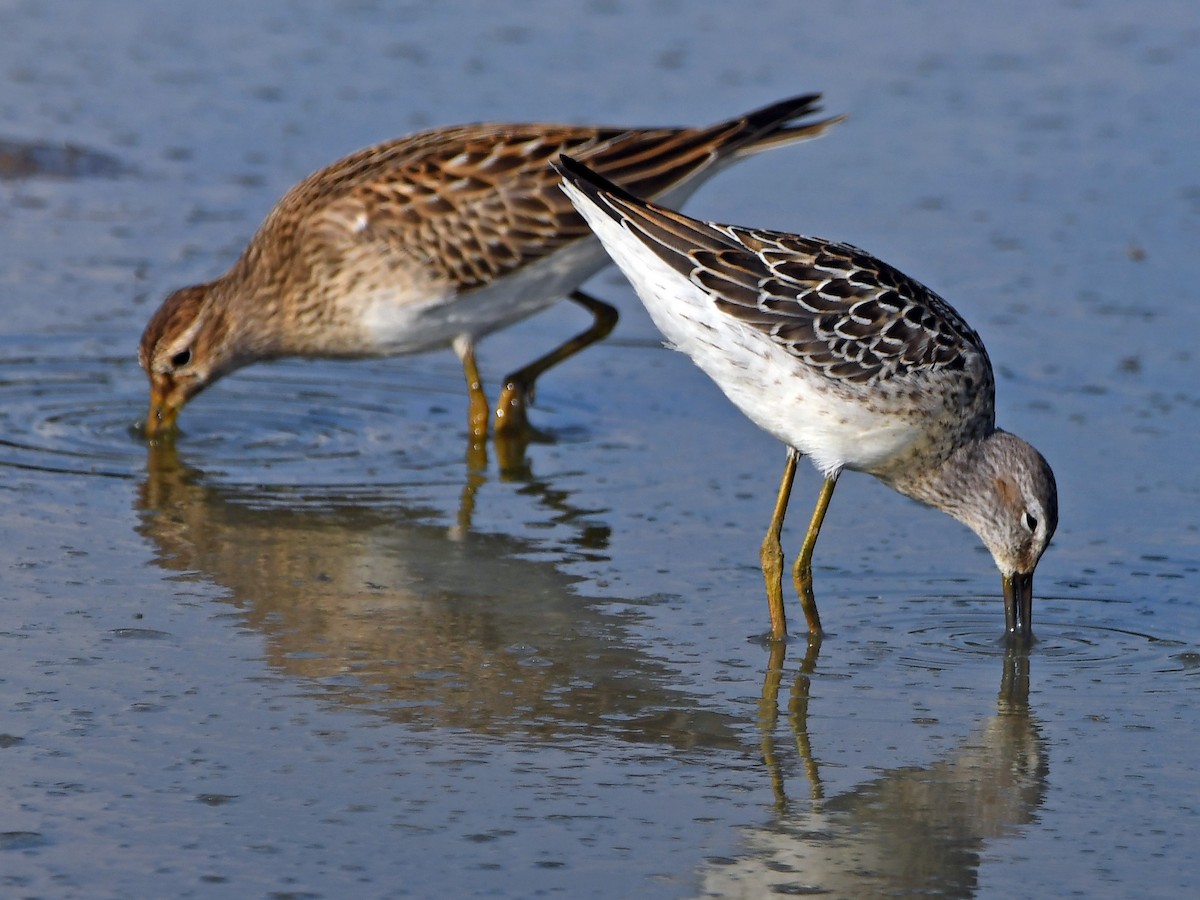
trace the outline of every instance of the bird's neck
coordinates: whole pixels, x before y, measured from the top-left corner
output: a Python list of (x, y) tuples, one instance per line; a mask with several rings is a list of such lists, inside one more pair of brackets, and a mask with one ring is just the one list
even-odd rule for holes
[(956, 448), (938, 464), (889, 480), (889, 484), (898, 491), (920, 502), (943, 511), (974, 529), (977, 524), (974, 520), (978, 510), (977, 498), (993, 491), (996, 472), (992, 459), (991, 445), (1001, 430), (994, 429), (983, 437), (963, 444)]
[(244, 256), (226, 273), (210, 285), (212, 326), (227, 335), (239, 364), (299, 353), (290, 340), (291, 329), (286, 322), (287, 311), (282, 299), (281, 286), (276, 283), (264, 282), (255, 266), (247, 264)]

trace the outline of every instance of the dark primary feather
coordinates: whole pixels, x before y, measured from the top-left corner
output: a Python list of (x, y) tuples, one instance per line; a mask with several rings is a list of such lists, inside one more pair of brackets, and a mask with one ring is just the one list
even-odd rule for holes
[(591, 233), (559, 188), (550, 163), (564, 153), (586, 160), (590, 166), (642, 196), (657, 196), (722, 158), (751, 152), (821, 133), (838, 119), (796, 122), (818, 111), (818, 95), (804, 95), (708, 127), (632, 129), (613, 127), (481, 124), (438, 129), (365, 149), (312, 175), (289, 191), (261, 229), (275, 243), (302, 242), (301, 257), (315, 260), (368, 244), (401, 260), (419, 262), (435, 278), (463, 290), (483, 285)]
[(862, 383), (925, 368), (962, 369), (972, 354), (986, 354), (978, 335), (949, 304), (922, 284), (850, 245), (766, 231), (721, 227), (740, 247), (715, 251), (669, 248), (692, 259), (691, 279), (712, 291), (719, 309), (763, 331), (795, 355), (841, 379)]
[(561, 163), (565, 176), (617, 219), (623, 220), (661, 260), (708, 292), (720, 310), (758, 330), (807, 363), (840, 380), (862, 383), (899, 376), (920, 369), (956, 370), (971, 365), (990, 376), (990, 367), (980, 337), (946, 301), (917, 281), (852, 245), (778, 232), (701, 222), (667, 209), (647, 204), (569, 159)]

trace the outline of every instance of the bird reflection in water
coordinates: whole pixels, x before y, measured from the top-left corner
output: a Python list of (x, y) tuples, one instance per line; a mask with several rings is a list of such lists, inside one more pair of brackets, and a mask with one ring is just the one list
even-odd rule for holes
[(593, 516), (571, 508), (568, 492), (532, 483), (552, 520), (575, 529), (559, 559), (547, 561), (547, 544), (508, 535), (447, 531), (436, 510), (406, 507), (382, 489), (371, 496), (313, 488), (260, 488), (220, 485), (184, 463), (169, 442), (152, 447), (138, 503), (141, 533), (155, 550), (157, 564), (188, 579), (220, 584), (243, 623), (263, 635), (265, 660), (272, 669), (311, 684), (321, 699), (422, 727), (459, 728), (481, 733), (546, 738), (594, 733), (673, 747), (742, 747), (738, 723), (726, 714), (703, 710), (693, 697), (673, 686), (672, 673), (655, 658), (644, 654), (629, 637), (630, 611), (616, 612), (579, 594), (576, 580), (561, 571), (562, 559), (602, 557), (608, 532)]
[(807, 798), (801, 802), (787, 796), (782, 749), (776, 742), (779, 715), (778, 694), (783, 680), (784, 645), (772, 646), (759, 717), (763, 760), (770, 775), (776, 800), (776, 815), (770, 823), (745, 835), (745, 853), (737, 858), (712, 862), (704, 869), (702, 896), (758, 897), (781, 893), (814, 893), (834, 897), (937, 895), (968, 896), (975, 894), (981, 857), (988, 841), (1014, 835), (1031, 822), (1046, 793), (1048, 756), (1035, 719), (1029, 712), (1029, 651), (1011, 646), (1004, 657), (996, 712), (949, 754), (929, 766), (896, 768), (839, 796), (827, 797), (811, 745), (808, 723), (810, 692), (820, 650), (820, 639), (810, 639), (788, 702), (788, 721), (807, 784)]

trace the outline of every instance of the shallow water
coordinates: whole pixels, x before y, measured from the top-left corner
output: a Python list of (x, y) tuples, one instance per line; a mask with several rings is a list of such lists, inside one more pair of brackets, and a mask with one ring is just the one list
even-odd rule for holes
[[(766, 3), (756, 19), (679, 4), (474, 4), (268, 3), (186, 7), (114, 2), (96, 19), (51, 2), (0, 5), (0, 282), (6, 317), (0, 329), (0, 719), (0, 883), (6, 896), (760, 896), (773, 893), (1185, 896), (1197, 864), (1196, 704), (1200, 683), (1196, 327), (1200, 119), (1200, 14), (1188, 3), (1019, 3), (1001, 20), (944, 4)], [(769, 651), (757, 552), (784, 460), (681, 355), (666, 352), (626, 284), (610, 269), (591, 285), (623, 310), (615, 336), (543, 378), (532, 418), (552, 435), (509, 470), (467, 452), (463, 378), (451, 353), (356, 363), (280, 362), (230, 376), (187, 409), (174, 447), (147, 447), (133, 431), (147, 400), (134, 349), (144, 321), (169, 288), (219, 274), (281, 192), (313, 168), (367, 143), (433, 124), (492, 118), (691, 124), (810, 89), (850, 120), (823, 139), (746, 162), (703, 187), (687, 208), (713, 218), (833, 236), (868, 248), (943, 292), (984, 336), (997, 371), (1000, 422), (1042, 448), (1059, 477), (1062, 525), (1038, 572), (1033, 652), (1012, 657), (997, 640), (1004, 619), (992, 561), (962, 527), (859, 476), (842, 478), (816, 556), (816, 588), (829, 635), (818, 649), (794, 639), (782, 660)], [(481, 363), (490, 382), (585, 325), (568, 304), (484, 342)], [(818, 480), (804, 470), (785, 541), (794, 549)]]

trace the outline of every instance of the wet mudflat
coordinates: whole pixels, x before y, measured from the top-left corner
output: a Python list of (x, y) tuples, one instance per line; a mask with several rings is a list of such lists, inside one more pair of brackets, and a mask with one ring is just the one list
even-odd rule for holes
[[(1187, 2), (1022, 4), (1003, 19), (939, 5), (765, 4), (760, 18), (680, 6), (563, 5), (267, 4), (156, 8), (114, 2), (95, 20), (44, 2), (0, 9), (0, 291), (0, 791), (0, 882), (7, 896), (759, 896), (774, 893), (1008, 895), (1181, 896), (1193, 882), (1200, 783), (1194, 749), (1200, 648), (1197, 434), (1197, 279), (1200, 16)], [(771, 654), (757, 557), (784, 451), (750, 426), (682, 356), (665, 351), (627, 285), (610, 269), (590, 286), (623, 310), (615, 335), (541, 381), (533, 420), (555, 439), (531, 446), (519, 471), (468, 465), (462, 373), (450, 352), (387, 361), (270, 364), (230, 376), (187, 409), (175, 447), (148, 447), (131, 431), (147, 400), (134, 349), (143, 323), (168, 289), (219, 274), (283, 190), (316, 167), (358, 147), (429, 125), (484, 119), (702, 123), (809, 89), (852, 118), (820, 141), (766, 155), (719, 175), (687, 207), (701, 216), (836, 237), (864, 246), (939, 290), (982, 332), (997, 370), (999, 421), (1039, 445), (1058, 473), (1062, 525), (1038, 572), (1033, 652), (1004, 653), (999, 576), (966, 530), (858, 475), (842, 478), (817, 553), (816, 589), (830, 635), (816, 652), (799, 639)], [(586, 324), (566, 305), (483, 343), (481, 364), (493, 380)], [(803, 470), (786, 545), (795, 548), (818, 478)]]

